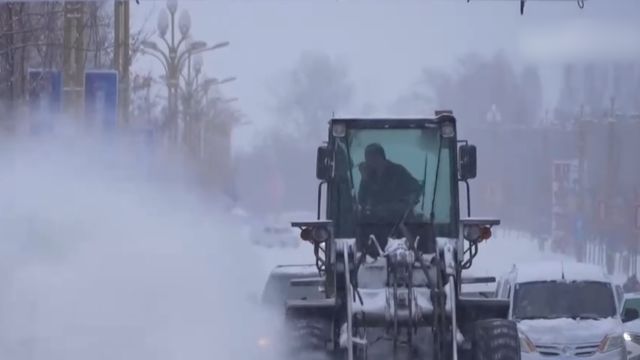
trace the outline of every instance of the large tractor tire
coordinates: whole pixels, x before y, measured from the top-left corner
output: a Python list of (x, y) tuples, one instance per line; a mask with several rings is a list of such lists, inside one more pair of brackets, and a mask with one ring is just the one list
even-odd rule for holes
[(474, 325), (473, 329), (472, 352), (472, 360), (521, 360), (520, 341), (516, 324), (515, 322), (503, 319), (488, 319), (477, 321)]

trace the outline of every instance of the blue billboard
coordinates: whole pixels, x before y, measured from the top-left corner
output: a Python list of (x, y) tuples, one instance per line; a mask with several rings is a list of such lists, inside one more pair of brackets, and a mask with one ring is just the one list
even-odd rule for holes
[(85, 103), (85, 111), (86, 119), (102, 126), (107, 129), (115, 129), (118, 117), (118, 72), (109, 70), (85, 71), (85, 91), (84, 95)]
[(32, 132), (38, 132), (49, 131), (53, 129), (54, 122), (54, 118), (59, 115), (62, 109), (63, 80), (62, 73), (57, 70), (33, 69), (28, 69), (28, 96), (30, 117), (32, 122)]

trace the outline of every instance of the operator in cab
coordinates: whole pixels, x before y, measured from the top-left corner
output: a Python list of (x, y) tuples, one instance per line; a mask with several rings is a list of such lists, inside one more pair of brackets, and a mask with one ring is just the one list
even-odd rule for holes
[[(390, 232), (397, 229), (397, 223), (404, 219), (409, 219), (414, 215), (413, 208), (418, 202), (422, 189), (421, 185), (404, 166), (393, 162), (387, 159), (384, 148), (379, 143), (371, 143), (365, 149), (365, 161), (358, 165), (361, 177), (358, 193), (358, 202), (362, 218), (371, 220), (366, 222), (371, 224), (369, 228), (376, 238), (383, 250), (387, 243)], [(367, 244), (359, 244), (368, 248)], [(362, 239), (368, 239), (368, 235)]]

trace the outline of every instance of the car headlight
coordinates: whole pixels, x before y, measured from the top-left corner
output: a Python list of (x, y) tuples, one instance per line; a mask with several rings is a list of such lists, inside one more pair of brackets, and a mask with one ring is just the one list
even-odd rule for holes
[(631, 342), (637, 345), (640, 345), (640, 334), (636, 333), (625, 332), (623, 335), (624, 340), (627, 342)]
[(532, 341), (524, 334), (521, 332), (519, 332), (521, 352), (526, 353), (532, 353), (536, 352), (536, 348)]
[(598, 349), (599, 353), (604, 353), (614, 351), (624, 347), (625, 345), (625, 335), (609, 335), (602, 340)]
[(257, 342), (257, 345), (261, 348), (266, 348), (270, 347), (271, 343), (270, 339), (266, 337), (260, 337)]

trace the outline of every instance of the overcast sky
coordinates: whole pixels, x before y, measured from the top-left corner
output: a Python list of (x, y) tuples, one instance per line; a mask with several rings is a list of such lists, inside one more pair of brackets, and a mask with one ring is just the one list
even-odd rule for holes
[[(247, 150), (261, 127), (277, 124), (270, 109), (274, 99), (269, 89), (287, 70), (292, 68), (301, 52), (307, 50), (321, 51), (345, 61), (356, 86), (356, 101), (352, 115), (365, 103), (374, 103), (376, 111), (387, 114), (390, 104), (410, 88), (424, 67), (450, 68), (458, 57), (469, 51), (489, 55), (503, 49), (518, 67), (532, 62), (540, 66), (546, 91), (544, 105), (553, 107), (557, 93), (559, 71), (563, 62), (569, 60), (610, 59), (640, 60), (640, 0), (588, 0), (584, 10), (577, 9), (576, 1), (528, 1), (525, 16), (520, 16), (518, 1), (512, 1), (456, 0), (235, 0), (209, 0), (191, 1), (181, 0), (178, 7), (190, 10), (193, 38), (211, 43), (230, 40), (231, 46), (205, 55), (205, 70), (209, 75), (219, 77), (238, 76), (238, 81), (224, 85), (227, 96), (240, 98), (238, 104), (252, 124), (236, 131), (235, 150)], [(150, 30), (155, 30), (158, 11), (165, 8), (165, 1), (140, 1), (140, 5), (132, 4), (133, 30), (140, 28), (146, 19)], [(151, 59), (140, 59), (134, 65), (136, 70), (151, 68), (158, 74), (159, 66)]]

